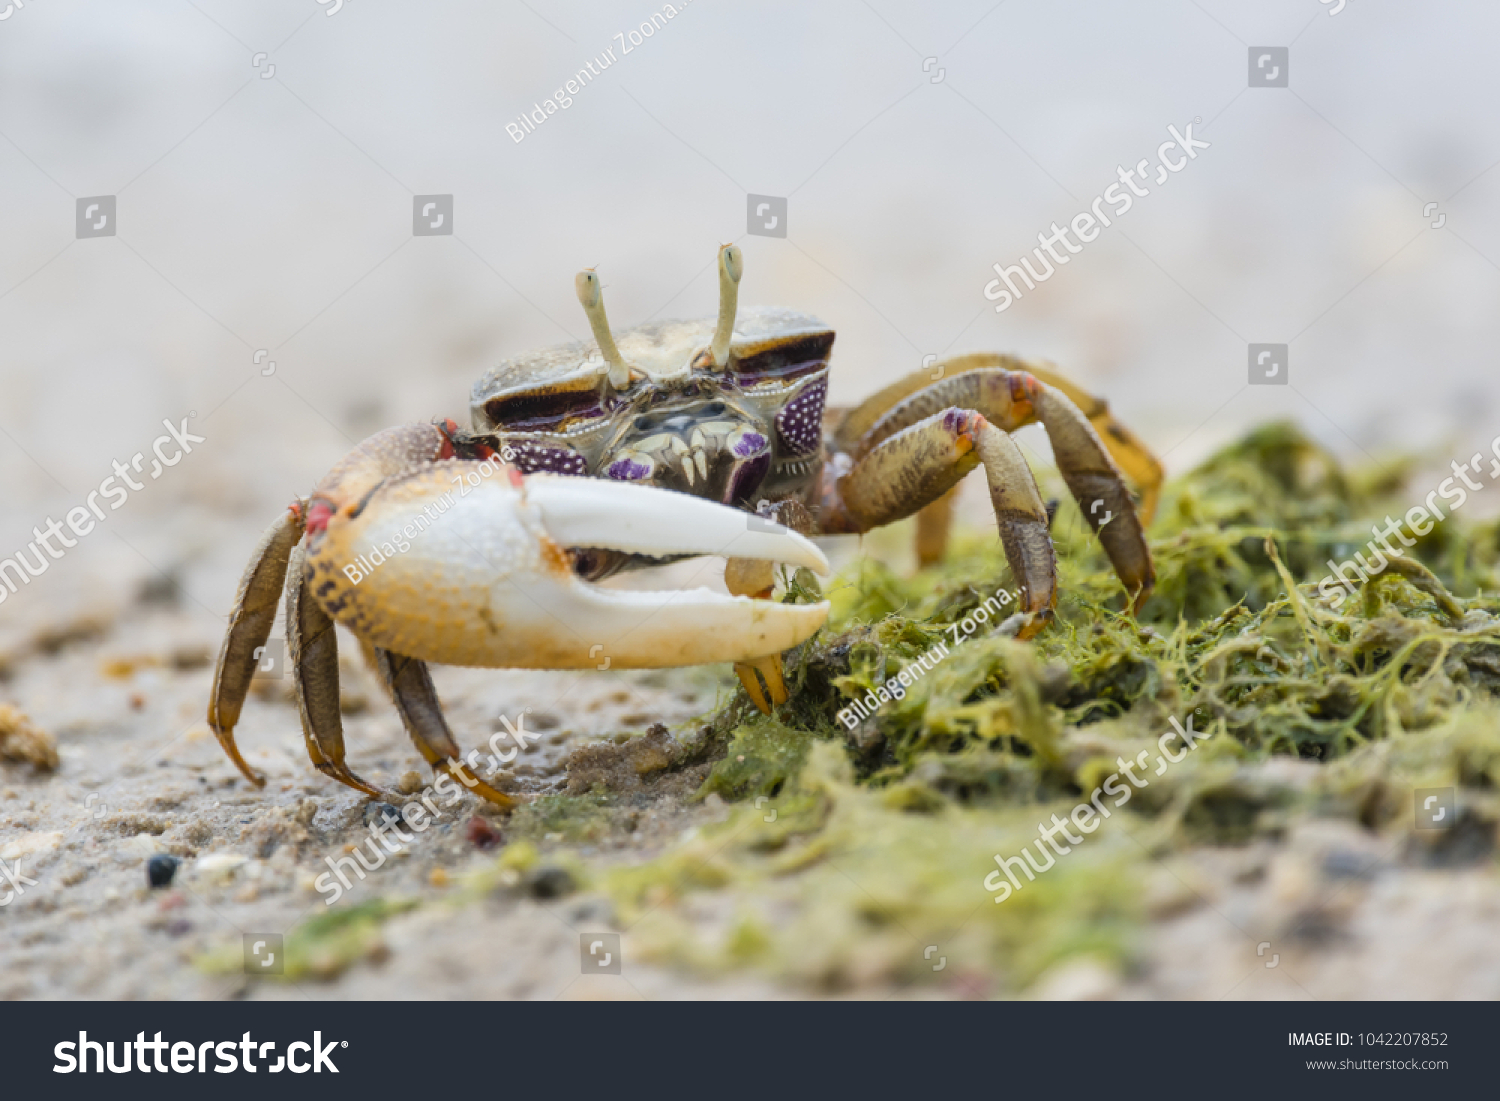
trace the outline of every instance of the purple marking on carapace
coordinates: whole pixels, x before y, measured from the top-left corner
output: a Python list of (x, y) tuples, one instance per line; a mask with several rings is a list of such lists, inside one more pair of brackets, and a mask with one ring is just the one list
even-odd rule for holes
[(822, 443), (822, 420), (827, 391), (827, 380), (825, 376), (810, 384), (777, 414), (776, 423), (783, 445), (790, 455), (800, 457), (815, 453)]
[(651, 472), (651, 467), (644, 463), (635, 462), (627, 457), (610, 464), (606, 471), (606, 476), (612, 479), (621, 480), (638, 480), (647, 477)]
[(582, 455), (572, 449), (553, 447), (530, 441), (523, 441), (519, 443), (509, 445), (515, 452), (514, 464), (524, 473), (550, 473), (577, 476), (587, 475), (587, 463)]

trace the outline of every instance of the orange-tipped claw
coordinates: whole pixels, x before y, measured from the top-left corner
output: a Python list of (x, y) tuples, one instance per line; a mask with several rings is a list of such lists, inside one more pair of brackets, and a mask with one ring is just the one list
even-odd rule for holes
[[(751, 700), (763, 714), (771, 714), (773, 706), (779, 706), (788, 700), (789, 694), (784, 681), (780, 654), (774, 654), (751, 661), (735, 663), (734, 669)], [(766, 690), (762, 690), (757, 674), (764, 678)]]

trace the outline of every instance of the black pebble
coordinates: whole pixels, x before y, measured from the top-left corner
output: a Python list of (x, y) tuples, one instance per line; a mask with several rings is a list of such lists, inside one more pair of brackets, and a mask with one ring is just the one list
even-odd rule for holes
[(391, 825), (400, 826), (403, 820), (400, 810), (391, 804), (381, 801), (372, 801), (365, 804), (363, 811), (363, 821), (366, 826), (376, 825), (384, 819), (389, 829)]
[(180, 863), (176, 857), (162, 854), (151, 857), (147, 863), (147, 869), (148, 881), (151, 888), (163, 888), (169, 886), (172, 882)]
[(576, 889), (576, 885), (570, 873), (562, 867), (550, 865), (539, 868), (531, 877), (527, 885), (532, 896), (541, 899), (559, 898), (571, 893)]

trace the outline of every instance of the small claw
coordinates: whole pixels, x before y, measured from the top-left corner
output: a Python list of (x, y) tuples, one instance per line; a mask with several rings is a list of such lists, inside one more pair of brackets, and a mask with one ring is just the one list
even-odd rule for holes
[[(735, 663), (735, 671), (755, 706), (764, 714), (770, 715), (773, 707), (787, 702), (789, 695), (782, 671), (782, 656), (778, 653), (750, 661)], [(764, 679), (767, 691), (762, 690), (757, 674)]]
[(772, 711), (772, 706), (768, 701), (757, 676), (755, 668), (747, 663), (735, 663), (734, 668), (737, 675), (750, 698), (758, 710), (763, 714), (769, 715)]
[[(310, 546), (314, 576), (310, 587), (331, 616), (381, 649), (442, 664), (544, 669), (595, 668), (606, 655), (614, 668), (653, 668), (762, 658), (795, 646), (814, 634), (828, 616), (828, 603), (798, 605), (728, 596), (706, 590), (657, 592), (599, 588), (576, 577), (569, 549), (603, 549), (663, 558), (707, 554), (778, 561), (829, 572), (825, 557), (809, 540), (781, 526), (718, 503), (662, 489), (585, 478), (529, 475), (518, 490), (504, 478), (488, 477), (463, 494), (451, 493), (452, 483), (479, 464), (452, 462), (389, 481), (357, 512), (340, 511)], [(432, 506), (447, 494), (447, 509), (434, 513)]]

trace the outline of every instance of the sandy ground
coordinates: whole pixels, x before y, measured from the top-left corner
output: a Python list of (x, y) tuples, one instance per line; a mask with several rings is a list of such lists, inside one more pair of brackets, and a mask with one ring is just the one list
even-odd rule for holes
[[(60, 765), (50, 773), (18, 761), (0, 766), (0, 858), (35, 882), (0, 910), (0, 996), (7, 998), (580, 998), (975, 997), (998, 991), (969, 970), (944, 983), (906, 987), (876, 976), (840, 992), (740, 975), (705, 978), (632, 961), (630, 939), (603, 894), (576, 890), (562, 868), (575, 857), (594, 868), (644, 860), (728, 811), (717, 799), (691, 800), (707, 765), (649, 777), (627, 795), (630, 811), (611, 835), (585, 845), (541, 836), (542, 870), (465, 905), (427, 905), (385, 923), (378, 947), (333, 980), (268, 981), (202, 966), (213, 953), (236, 955), (246, 935), (284, 934), (326, 910), (314, 879), (365, 834), (366, 799), (323, 778), (306, 761), (288, 680), (269, 678), (256, 686), (239, 729), (239, 743), (269, 783), (255, 791), (231, 767), (202, 720), (217, 640), (208, 622), (143, 584), (140, 598), (110, 604), (82, 590), (7, 635), (0, 699), (17, 705), (56, 740)], [(1492, 998), (1500, 996), (1500, 950), (1491, 934), (1500, 906), (1490, 844), (1437, 850), (1401, 823), (1378, 835), (1347, 821), (1311, 818), (1292, 823), (1282, 840), (1235, 848), (1196, 847), (1161, 859), (1145, 890), (1149, 919), (1133, 967), (1123, 974), (1085, 958), (1043, 974), (1027, 994), (1052, 998)], [(583, 745), (642, 737), (655, 721), (685, 729), (728, 696), (733, 678), (725, 666), (646, 673), (545, 673), (436, 669), (435, 679), (461, 743), (478, 747), (508, 717), (530, 708), (525, 724), (541, 736), (499, 779), (510, 789), (534, 794), (565, 790), (569, 755)], [(454, 899), (466, 873), (492, 866), (509, 839), (507, 820), (468, 798), (350, 892), (352, 903), (382, 898)], [(345, 647), (345, 733), (355, 769), (390, 790), (427, 774), (374, 681)], [(621, 932), (621, 975), (583, 974), (581, 936)], [(1319, 766), (1282, 759), (1261, 766), (1265, 783), (1301, 788)], [(170, 887), (149, 889), (146, 862), (161, 853), (183, 861)], [(693, 913), (705, 930), (728, 921), (707, 896)]]

